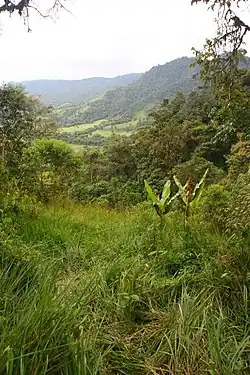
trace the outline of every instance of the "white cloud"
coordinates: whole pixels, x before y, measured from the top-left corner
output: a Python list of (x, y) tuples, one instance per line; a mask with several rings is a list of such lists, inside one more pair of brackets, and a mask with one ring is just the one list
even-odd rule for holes
[(41, 19), (37, 14), (33, 14), (30, 21), (31, 33), (27, 33), (22, 21), (17, 16), (12, 18), (2, 17), (2, 34), (0, 38), (0, 81), (17, 81), (30, 79), (51, 78), (78, 79), (93, 76), (113, 76), (124, 73), (145, 71), (154, 65), (161, 64), (184, 55), (191, 55), (191, 46), (201, 47), (206, 37), (213, 34), (213, 15), (207, 12), (204, 5), (190, 6), (190, 0), (74, 0), (69, 6), (74, 16), (61, 11), (60, 16), (56, 23), (50, 20)]

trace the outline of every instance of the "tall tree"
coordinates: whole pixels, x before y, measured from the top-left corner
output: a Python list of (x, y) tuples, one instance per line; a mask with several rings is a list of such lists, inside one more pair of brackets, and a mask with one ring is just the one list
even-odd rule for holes
[(22, 87), (17, 87), (10, 85), (4, 85), (0, 87), (0, 158), (6, 165), (12, 169), (18, 167), (20, 159), (24, 149), (36, 138), (51, 135), (56, 129), (56, 125), (48, 109), (42, 106), (38, 100), (25, 93)]
[(248, 87), (248, 74), (242, 67), (246, 66), (247, 60), (245, 57), (246, 51), (242, 48), (246, 34), (250, 31), (250, 23), (243, 21), (242, 17), (248, 12), (241, 12), (243, 5), (247, 5), (250, 0), (192, 0), (191, 3), (204, 3), (208, 5), (211, 10), (217, 12), (216, 23), (217, 21), (217, 33), (214, 38), (206, 40), (203, 50), (199, 51), (194, 50), (196, 57), (196, 62), (201, 68), (201, 77), (205, 83), (211, 85), (215, 96), (219, 105), (219, 109), (213, 112), (211, 119), (216, 130), (215, 135), (210, 141), (209, 149), (213, 148), (212, 144), (224, 151), (225, 156), (230, 152), (231, 146), (237, 142), (237, 137), (241, 134), (249, 135), (250, 110), (249, 112), (250, 98)]
[(250, 20), (246, 23), (242, 18), (242, 14), (240, 13), (240, 9), (241, 5), (247, 5), (249, 2), (249, 0), (191, 0), (191, 4), (204, 3), (209, 6), (210, 9), (217, 12), (217, 17), (216, 19), (218, 27), (217, 28), (217, 36), (214, 38), (213, 43), (214, 48), (221, 52), (221, 48), (229, 47), (231, 52), (232, 53), (236, 53), (241, 47), (243, 42), (246, 35), (250, 30)]
[(197, 61), (201, 66), (201, 73), (203, 80), (218, 83), (218, 85), (223, 87), (227, 85), (229, 89), (233, 85), (231, 81), (234, 77), (235, 71), (246, 52), (242, 48), (244, 44), (244, 39), (246, 35), (250, 30), (250, 20), (247, 22), (243, 21), (242, 16), (241, 7), (248, 4), (250, 0), (191, 0), (191, 4), (203, 3), (209, 6), (207, 7), (216, 13), (217, 32), (215, 37), (210, 39), (206, 39), (204, 47), (202, 51), (198, 51), (193, 49), (197, 57)]

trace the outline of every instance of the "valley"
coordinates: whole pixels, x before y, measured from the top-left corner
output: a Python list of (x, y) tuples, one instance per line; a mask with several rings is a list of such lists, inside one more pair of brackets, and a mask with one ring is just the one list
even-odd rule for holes
[[(0, 14), (4, 29), (1, 39), (1, 73), (4, 82), (0, 87), (0, 375), (250, 375), (250, 68), (247, 48), (250, 25), (245, 10), (250, 0), (128, 1), (0, 0)], [(209, 17), (212, 13), (215, 34), (210, 35)], [(171, 58), (192, 52), (194, 57)], [(53, 18), (58, 25), (50, 25)]]
[(55, 108), (55, 114), (59, 128), (58, 137), (71, 143), (84, 146), (91, 145), (103, 145), (107, 137), (116, 134), (122, 136), (130, 136), (136, 128), (152, 123), (148, 115), (153, 108), (164, 99), (172, 99), (179, 90), (187, 94), (199, 86), (199, 80), (195, 75), (198, 70), (190, 67), (193, 62), (193, 58), (182, 57), (165, 64), (156, 66), (142, 74), (131, 74), (110, 79), (95, 78), (79, 81), (45, 81), (23, 82), (25, 89), (32, 94), (38, 95), (44, 103), (53, 104)]

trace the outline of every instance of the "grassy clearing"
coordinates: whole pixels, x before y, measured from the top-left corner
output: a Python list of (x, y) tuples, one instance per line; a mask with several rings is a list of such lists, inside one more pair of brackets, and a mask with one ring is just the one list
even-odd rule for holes
[(104, 120), (99, 120), (92, 123), (88, 123), (76, 125), (65, 127), (60, 128), (59, 131), (59, 132), (66, 133), (72, 133), (85, 131), (95, 126), (99, 126)]
[[(97, 134), (105, 136), (111, 136), (113, 131), (122, 135), (130, 135), (131, 133), (132, 132), (127, 132), (125, 129), (130, 126), (135, 127), (137, 123), (137, 120), (134, 120), (130, 122), (113, 125), (108, 125), (106, 126), (102, 129), (97, 129), (92, 131), (92, 134), (97, 135)], [(63, 127), (59, 129), (60, 134), (61, 133), (71, 133), (82, 132), (94, 127), (94, 126), (98, 126), (104, 121), (105, 123), (105, 120), (99, 120), (92, 123), (81, 124), (68, 127)]]
[(182, 216), (175, 214), (168, 215), (163, 230), (159, 225), (158, 219), (147, 206), (142, 205), (130, 211), (118, 212), (99, 207), (74, 205), (66, 204), (42, 209), (37, 217), (21, 219), (13, 224), (11, 232), (1, 232), (0, 293), (0, 374), (73, 374), (132, 374), (214, 374), (227, 375), (248, 374), (250, 345), (249, 336), (249, 280), (250, 256), (248, 248), (214, 232), (199, 218), (193, 218), (185, 231)]
[(114, 133), (116, 134), (128, 136), (131, 135), (132, 132), (130, 131), (126, 131), (126, 127), (127, 127), (130, 125), (125, 123), (123, 124), (118, 124), (113, 126), (111, 125), (107, 126), (104, 128), (93, 132), (93, 135), (101, 135), (106, 137), (110, 136)]
[(93, 130), (92, 134), (96, 135), (98, 134), (104, 136), (108, 136), (112, 135), (113, 131), (121, 135), (131, 135), (131, 132), (126, 131), (126, 128), (131, 127), (131, 128), (136, 127), (138, 121), (146, 117), (144, 111), (140, 111), (135, 114), (134, 118), (130, 121), (118, 124), (113, 125), (109, 125), (108, 126), (109, 121), (104, 119), (102, 120), (98, 120), (92, 123), (88, 123), (76, 125), (74, 125), (67, 127), (61, 127), (59, 130), (60, 133), (71, 133), (82, 132), (99, 125), (102, 123), (106, 123), (107, 125), (103, 129), (99, 129)]

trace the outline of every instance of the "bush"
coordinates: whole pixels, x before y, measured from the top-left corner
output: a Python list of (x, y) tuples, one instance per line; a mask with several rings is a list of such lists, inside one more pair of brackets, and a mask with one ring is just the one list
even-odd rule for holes
[(194, 157), (186, 162), (178, 165), (173, 168), (173, 174), (176, 175), (182, 184), (185, 184), (190, 175), (194, 181), (197, 182), (200, 180), (206, 170), (210, 169), (206, 178), (206, 184), (213, 184), (217, 183), (222, 180), (225, 176), (224, 171), (205, 159), (198, 157)]
[(250, 177), (250, 173), (245, 174), (241, 174), (238, 178), (236, 182), (233, 186), (231, 194), (231, 198), (226, 218), (226, 226), (228, 231), (249, 236), (250, 238)]
[(138, 183), (131, 181), (125, 183), (116, 178), (112, 178), (110, 181), (103, 180), (93, 184), (87, 184), (82, 181), (75, 183), (70, 191), (71, 197), (75, 200), (88, 203), (90, 202), (105, 201), (105, 204), (109, 204), (111, 207), (130, 206), (134, 205), (141, 202), (143, 193), (141, 193)]
[(8, 225), (17, 221), (18, 218), (30, 218), (36, 216), (38, 211), (39, 205), (35, 198), (27, 195), (23, 195), (21, 191), (15, 190), (14, 192), (6, 194), (0, 191), (0, 213), (1, 225)]
[(202, 212), (202, 213), (206, 219), (211, 222), (216, 226), (221, 229), (225, 229), (225, 216), (227, 213), (228, 208), (231, 197), (230, 193), (224, 186), (220, 185), (210, 185), (204, 192), (201, 200), (198, 207), (198, 211)]
[(22, 158), (23, 188), (30, 194), (36, 195), (41, 201), (46, 202), (53, 201), (56, 197), (66, 195), (73, 182), (77, 177), (81, 161), (78, 154), (73, 149), (70, 145), (63, 141), (52, 139), (38, 139), (32, 143), (30, 147), (26, 150)]
[(232, 152), (229, 158), (228, 157), (227, 163), (229, 167), (229, 178), (232, 180), (236, 180), (239, 175), (243, 173), (247, 173), (250, 167), (250, 141), (244, 141), (240, 140), (232, 149)]

